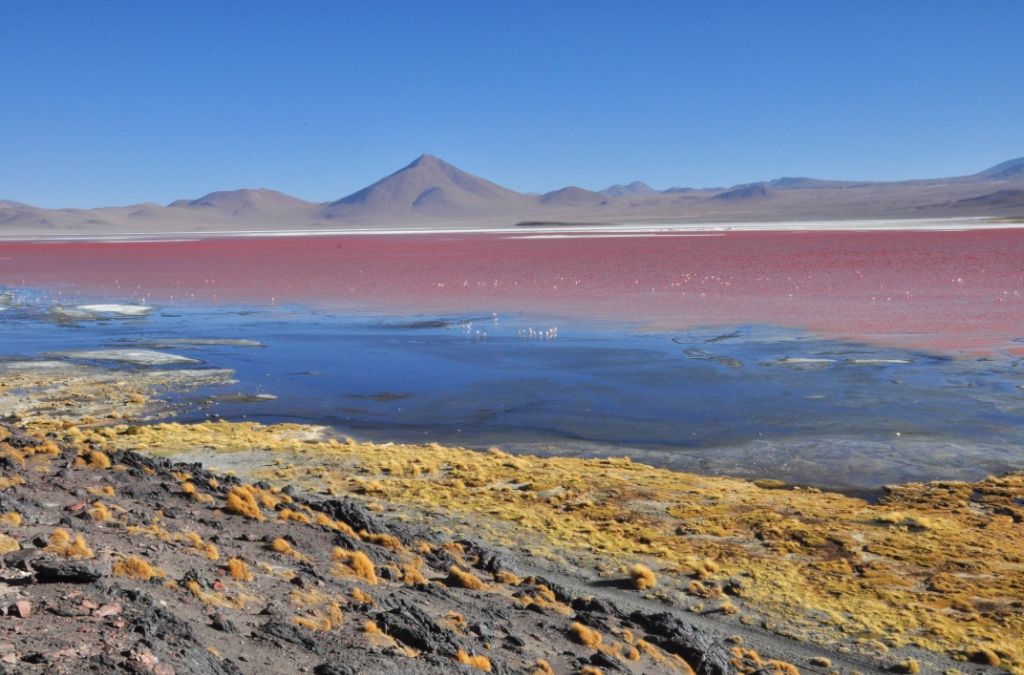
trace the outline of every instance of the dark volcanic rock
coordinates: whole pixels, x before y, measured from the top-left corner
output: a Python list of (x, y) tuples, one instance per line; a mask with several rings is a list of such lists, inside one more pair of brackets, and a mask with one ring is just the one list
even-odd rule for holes
[(726, 645), (715, 637), (699, 630), (695, 627), (666, 612), (651, 614), (635, 611), (630, 615), (630, 619), (649, 633), (648, 639), (667, 651), (677, 654), (686, 660), (694, 669), (698, 675), (727, 675), (733, 672), (730, 662), (730, 652)]
[(42, 558), (31, 560), (30, 564), (34, 571), (36, 580), (41, 583), (94, 583), (104, 576), (103, 571), (96, 565), (92, 563), (67, 560), (59, 560)]
[(365, 507), (358, 503), (349, 499), (332, 499), (319, 502), (317, 506), (333, 518), (347, 523), (357, 531), (365, 530), (370, 533), (384, 533), (386, 529)]
[(308, 631), (305, 631), (293, 624), (276, 619), (272, 619), (263, 625), (259, 630), (262, 635), (267, 636), (300, 646), (310, 650), (315, 650), (316, 642)]
[(425, 652), (453, 656), (457, 653), (460, 647), (457, 637), (452, 631), (436, 623), (423, 611), (415, 606), (403, 601), (393, 608), (375, 615), (374, 619), (380, 628), (393, 638), (407, 645)]

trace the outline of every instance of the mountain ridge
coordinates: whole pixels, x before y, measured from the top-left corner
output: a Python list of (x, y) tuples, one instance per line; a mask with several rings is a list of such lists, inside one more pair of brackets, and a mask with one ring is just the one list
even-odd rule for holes
[(673, 187), (659, 192), (640, 180), (595, 191), (572, 185), (540, 194), (518, 192), (463, 170), (434, 155), (424, 153), (405, 166), (359, 190), (332, 201), (315, 203), (267, 188), (248, 188), (210, 192), (196, 199), (178, 199), (166, 205), (151, 203), (88, 209), (46, 209), (10, 200), (0, 200), (0, 236), (179, 232), (383, 227), (412, 229), (441, 224), (457, 226), (508, 226), (527, 221), (572, 223), (777, 221), (924, 218), (978, 216), (1024, 218), (1024, 157), (1008, 160), (971, 175), (897, 181), (845, 181), (793, 176), (718, 188)]

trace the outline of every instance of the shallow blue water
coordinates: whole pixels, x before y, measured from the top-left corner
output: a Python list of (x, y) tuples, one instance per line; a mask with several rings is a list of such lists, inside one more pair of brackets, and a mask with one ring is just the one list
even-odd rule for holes
[[(263, 347), (177, 345), (163, 350), (202, 359), (204, 366), (235, 369), (240, 384), (192, 392), (181, 397), (180, 419), (224, 418), (322, 423), (359, 438), (456, 444), (553, 454), (620, 455), (678, 469), (772, 477), (854, 491), (869, 490), (890, 481), (968, 478), (1024, 467), (1024, 368), (1019, 360), (951, 360), (932, 355), (832, 341), (769, 326), (737, 326), (680, 333), (642, 333), (625, 326), (572, 323), (550, 317), (504, 316), (427, 317), (337, 316), (300, 308), (163, 308), (144, 318), (54, 323), (40, 306), (29, 304), (0, 313), (0, 354), (22, 357), (67, 350), (133, 346), (152, 347), (169, 338), (245, 338), (259, 341)], [(276, 400), (253, 400), (248, 394), (276, 395)], [(817, 363), (797, 363), (786, 359), (830, 359)]]

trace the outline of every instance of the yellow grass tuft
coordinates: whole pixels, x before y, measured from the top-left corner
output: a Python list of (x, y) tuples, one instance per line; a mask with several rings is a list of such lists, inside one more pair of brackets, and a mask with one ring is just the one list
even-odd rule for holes
[(114, 576), (124, 577), (146, 581), (156, 578), (163, 579), (166, 575), (164, 571), (157, 567), (152, 566), (149, 562), (142, 558), (137, 556), (130, 556), (114, 563), (112, 572)]
[(374, 605), (374, 600), (371, 596), (361, 589), (357, 587), (353, 587), (350, 594), (354, 602), (361, 605)]
[(26, 481), (23, 477), (16, 475), (11, 477), (4, 476), (0, 476), (0, 491), (6, 490), (12, 487), (24, 485)]
[(425, 585), (429, 583), (427, 579), (418, 568), (411, 564), (406, 563), (403, 567), (403, 581), (405, 584), (414, 586), (419, 585)]
[(396, 552), (404, 551), (404, 547), (399, 539), (393, 535), (382, 533), (378, 534), (361, 532), (360, 537), (366, 541), (382, 546)]
[(103, 496), (112, 497), (116, 496), (115, 488), (109, 484), (101, 487), (91, 487), (87, 488), (87, 492), (92, 496)]
[(892, 668), (894, 672), (905, 673), (913, 675), (921, 672), (921, 668), (919, 663), (917, 660), (910, 658), (895, 664)]
[[(360, 578), (371, 584), (376, 584), (378, 581), (374, 564), (367, 555), (359, 551), (349, 551), (339, 547), (334, 547), (332, 554), (332, 560), (346, 563), (349, 570)], [(338, 574), (338, 576), (344, 576), (344, 574)]]
[(239, 581), (252, 581), (254, 577), (245, 561), (237, 557), (233, 557), (227, 561), (226, 569), (231, 577)]
[(555, 672), (547, 660), (540, 658), (534, 662), (529, 675), (555, 675)]
[(449, 575), (445, 581), (446, 585), (475, 590), (483, 590), (488, 586), (480, 579), (470, 572), (461, 570), (457, 565), (452, 565), (449, 569)]
[(67, 558), (92, 558), (94, 554), (93, 550), (88, 546), (83, 536), (79, 534), (73, 536), (66, 530), (62, 528), (58, 528), (53, 531), (49, 538), (49, 545), (45, 547), (45, 551), (51, 552)]
[(369, 634), (374, 634), (382, 632), (379, 627), (375, 622), (371, 620), (367, 620), (362, 627), (362, 631)]
[(329, 619), (325, 617), (315, 617), (295, 616), (292, 621), (297, 625), (313, 630), (325, 632), (331, 630), (331, 623)]
[(335, 520), (323, 513), (318, 512), (315, 517), (316, 524), (325, 527), (341, 532), (355, 539), (360, 538), (353, 528), (344, 522)]
[(250, 489), (245, 486), (235, 486), (230, 491), (227, 498), (226, 509), (229, 513), (240, 515), (257, 520), (263, 520), (264, 518), (255, 497)]
[(494, 579), (499, 583), (516, 586), (520, 585), (522, 583), (522, 579), (513, 573), (506, 571), (500, 571), (494, 574)]
[(309, 516), (303, 513), (285, 507), (278, 512), (278, 516), (279, 520), (297, 522), (305, 524), (310, 524), (311, 520)]
[(109, 457), (101, 451), (97, 450), (91, 450), (86, 457), (86, 464), (91, 468), (104, 469), (108, 469), (111, 467), (112, 463)]
[(99, 521), (110, 521), (113, 517), (111, 511), (102, 501), (96, 501), (88, 511), (89, 516), (94, 520)]
[(456, 660), (462, 663), (484, 672), (491, 672), (492, 668), (490, 661), (486, 656), (480, 655), (472, 655), (460, 649), (456, 656)]
[(991, 649), (986, 647), (978, 647), (969, 652), (968, 656), (972, 662), (985, 665), (994, 666), (999, 666), (1001, 663), (1001, 657)]
[(229, 607), (238, 606), (239, 602), (233, 603), (225, 598), (221, 593), (209, 593), (203, 590), (199, 582), (192, 580), (186, 582), (186, 589), (197, 599), (206, 605), (218, 607)]
[(630, 575), (635, 589), (644, 590), (652, 588), (657, 585), (657, 578), (653, 571), (647, 566), (637, 563), (630, 568)]
[(300, 552), (293, 548), (287, 540), (279, 537), (273, 540), (269, 546), (272, 551), (291, 557), (297, 560), (301, 560), (304, 556)]
[(8, 552), (20, 550), (21, 548), (20, 544), (17, 540), (10, 536), (5, 534), (0, 534), (0, 554), (8, 553)]
[(19, 512), (11, 511), (0, 514), (0, 523), (14, 527), (20, 526), (22, 522), (22, 516)]
[(569, 632), (570, 637), (578, 643), (585, 646), (592, 647), (596, 647), (601, 644), (603, 639), (601, 634), (597, 631), (586, 626), (578, 622), (574, 622), (570, 625)]

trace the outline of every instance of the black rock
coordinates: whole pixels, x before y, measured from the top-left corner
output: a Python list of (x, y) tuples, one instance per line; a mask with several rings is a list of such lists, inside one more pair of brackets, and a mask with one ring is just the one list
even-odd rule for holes
[(259, 628), (260, 634), (271, 637), (315, 651), (318, 642), (310, 636), (307, 631), (301, 629), (293, 624), (282, 621), (276, 619), (272, 619)]
[(96, 565), (86, 562), (42, 558), (31, 561), (31, 566), (34, 571), (37, 582), (42, 583), (94, 583), (103, 577), (103, 573)]
[(698, 675), (727, 675), (733, 672), (730, 662), (730, 649), (717, 637), (701, 631), (692, 625), (667, 612), (648, 614), (635, 610), (628, 618), (648, 632), (647, 639), (665, 650), (680, 656), (688, 662)]
[(395, 639), (407, 645), (425, 652), (452, 656), (456, 655), (460, 647), (458, 639), (452, 631), (436, 623), (423, 610), (406, 602), (400, 602), (397, 606), (386, 611), (376, 613), (373, 618), (383, 631)]
[(319, 502), (317, 507), (335, 519), (345, 522), (358, 531), (365, 530), (370, 533), (382, 533), (387, 531), (374, 516), (362, 505), (350, 499), (332, 499)]
[(590, 664), (601, 668), (608, 671), (617, 672), (622, 672), (621, 663), (602, 652), (595, 652), (590, 658)]
[(218, 612), (213, 615), (211, 626), (215, 629), (228, 634), (238, 634), (238, 630), (235, 624)]

